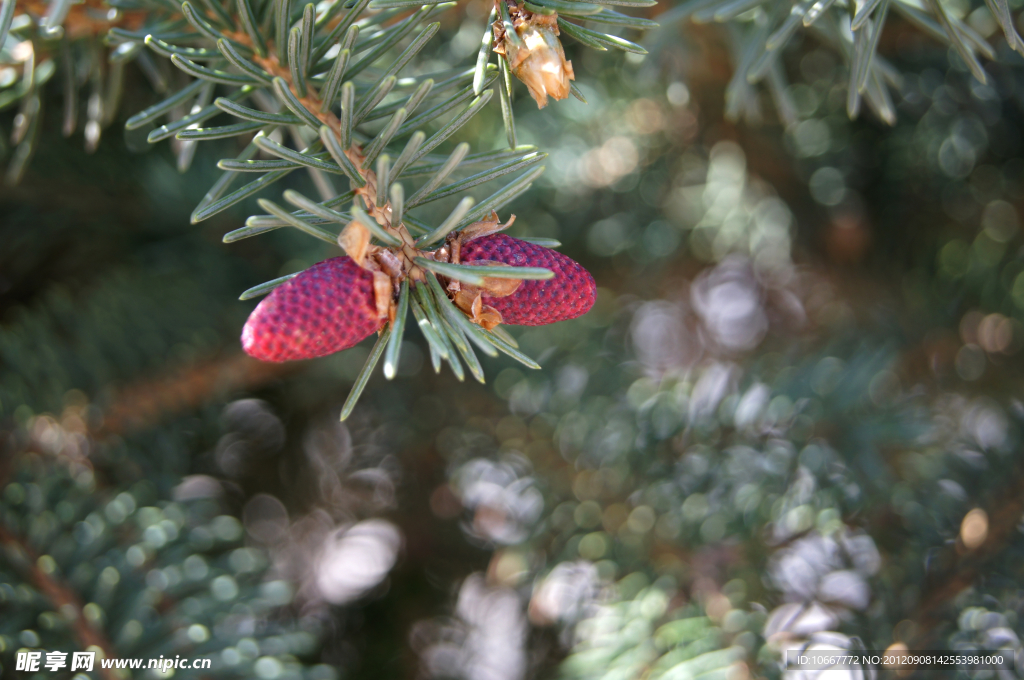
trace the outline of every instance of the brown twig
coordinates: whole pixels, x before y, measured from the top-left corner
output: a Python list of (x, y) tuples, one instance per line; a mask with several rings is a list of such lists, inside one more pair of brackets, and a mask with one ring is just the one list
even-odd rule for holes
[(212, 394), (256, 387), (300, 369), (301, 365), (292, 363), (284, 364), (257, 361), (239, 352), (228, 357), (201, 363), (182, 371), (176, 371), (167, 376), (134, 384), (120, 391), (105, 411), (103, 424), (95, 434), (99, 437), (143, 428), (153, 424), (166, 413), (179, 411), (202, 405)]

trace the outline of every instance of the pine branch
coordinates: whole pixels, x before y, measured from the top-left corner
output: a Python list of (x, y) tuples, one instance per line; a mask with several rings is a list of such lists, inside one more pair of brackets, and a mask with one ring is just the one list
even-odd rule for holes
[[(664, 26), (689, 19), (697, 23), (726, 23), (734, 37), (731, 44), (736, 75), (727, 95), (727, 117), (734, 120), (741, 116), (756, 121), (758, 114), (754, 85), (764, 83), (773, 94), (782, 122), (792, 122), (790, 105), (782, 94), (789, 88), (783, 71), (777, 66), (780, 54), (801, 31), (808, 32), (839, 53), (848, 65), (847, 112), (851, 119), (860, 115), (862, 99), (885, 124), (894, 125), (897, 118), (888, 88), (900, 89), (899, 73), (878, 53), (878, 46), (888, 18), (895, 12), (928, 36), (953, 48), (977, 80), (984, 83), (988, 79), (980, 58), (995, 59), (996, 55), (991, 45), (969, 25), (952, 14), (940, 0), (928, 0), (923, 6), (904, 0), (871, 0), (859, 3), (836, 3), (829, 0), (800, 0), (789, 3), (770, 3), (763, 0), (685, 0), (658, 18)], [(1024, 44), (1017, 32), (1005, 0), (986, 0), (992, 15), (1012, 49), (1024, 52)], [(607, 43), (585, 33), (576, 37), (594, 47)], [(658, 43), (663, 47), (669, 43), (659, 38)]]
[[(285, 103), (289, 104), (288, 97), (292, 100), (289, 107), (298, 118), (304, 119), (312, 126), (325, 125), (336, 139), (345, 139), (348, 127), (321, 100), (312, 84), (296, 84), (293, 69), (282, 63), (273, 41), (266, 41), (266, 46), (256, 44), (248, 32), (242, 31), (227, 31), (224, 35), (229, 40), (254, 52), (250, 60), (262, 69), (270, 79), (280, 84), (279, 92), (285, 99)], [(363, 168), (366, 159), (359, 144), (352, 142), (343, 152), (351, 167), (357, 171), (365, 186), (356, 189), (356, 194), (362, 197), (367, 212), (385, 229), (391, 229), (389, 218), (391, 210), (389, 204), (377, 205), (373, 197), (377, 190), (376, 172)], [(229, 101), (222, 106), (229, 106)], [(229, 112), (236, 113), (229, 107)]]
[[(116, 659), (113, 645), (103, 634), (89, 623), (83, 612), (83, 604), (77, 592), (67, 584), (44, 571), (39, 565), (39, 556), (26, 542), (0, 524), (0, 544), (5, 547), (8, 560), (27, 582), (31, 583), (50, 603), (54, 611), (60, 612), (65, 619), (69, 621), (76, 641), (82, 650), (94, 647), (102, 650), (102, 657), (106, 659)], [(120, 680), (116, 669), (99, 666), (96, 669), (104, 680)]]
[[(73, 437), (62, 436), (58, 443), (42, 444), (37, 430), (22, 431), (5, 461), (11, 473), (0, 502), (0, 571), (5, 582), (23, 593), (15, 608), (10, 598), (4, 606), (3, 626), (6, 636), (54, 613), (68, 626), (39, 626), (37, 646), (52, 649), (99, 649), (100, 658), (202, 656), (212, 661), (212, 673), (226, 677), (252, 677), (259, 668), (257, 657), (230, 660), (222, 654), (248, 638), (294, 678), (334, 678), (329, 666), (300, 663), (295, 656), (310, 654), (309, 634), (295, 636), (299, 626), (280, 609), (293, 601), (293, 587), (285, 581), (267, 580), (270, 557), (263, 549), (243, 546), (244, 529), (238, 519), (221, 514), (220, 504), (208, 497), (169, 500), (163, 493), (180, 488), (182, 460), (190, 457), (178, 426), (161, 428), (158, 457), (147, 461), (145, 452), (153, 449), (147, 437), (108, 444), (87, 438), (92, 457), (86, 458)], [(209, 625), (242, 602), (255, 629)], [(102, 668), (93, 669), (108, 680), (121, 676), (119, 670)], [(62, 426), (45, 416), (38, 416), (60, 430)], [(158, 607), (160, 617), (148, 616)]]
[(5, 51), (5, 56), (15, 58), (0, 65), (15, 68), (17, 82), (0, 90), (0, 110), (19, 105), (19, 115), (12, 139), (15, 149), (6, 172), (6, 183), (15, 184), (19, 182), (34, 154), (41, 133), (42, 89), (54, 75), (60, 72), (63, 86), (64, 106), (62, 131), (65, 137), (72, 135), (77, 127), (80, 82), (76, 78), (75, 69), (78, 64), (69, 44), (81, 45), (86, 62), (109, 61), (107, 69), (90, 65), (92, 89), (95, 103), (90, 106), (86, 123), (85, 146), (91, 152), (98, 145), (102, 129), (113, 121), (122, 93), (124, 63), (139, 54), (137, 45), (118, 45), (108, 52), (102, 41), (110, 30), (131, 31), (143, 25), (151, 17), (147, 10), (128, 8), (115, 11), (103, 0), (86, 0), (80, 3), (58, 0), (47, 2), (40, 0), (3, 0), (0, 4), (0, 46), (4, 45), (15, 30), (18, 49)]
[[(479, 60), (475, 69), (446, 71), (434, 77), (398, 78), (438, 30), (438, 23), (419, 26), (433, 11), (450, 7), (455, 3), (428, 3), (407, 14), (400, 8), (388, 9), (355, 22), (366, 3), (356, 3), (333, 27), (308, 4), (297, 22), (286, 1), (275, 4), (274, 36), (264, 36), (257, 30), (255, 12), (240, 0), (237, 17), (185, 1), (181, 12), (195, 33), (185, 35), (216, 43), (221, 59), (209, 48), (175, 44), (166, 34), (146, 36), (146, 44), (196, 81), (128, 121), (134, 128), (172, 111), (177, 119), (154, 130), (148, 137), (151, 142), (172, 136), (193, 145), (182, 148), (178, 167), (187, 167), (195, 142), (256, 132), (249, 147), (236, 159), (224, 159), (217, 165), (226, 172), (195, 209), (192, 222), (202, 221), (248, 198), (296, 169), (306, 168), (320, 189), (322, 203), (286, 191), (285, 199), (300, 209), (291, 211), (267, 199), (257, 199), (267, 214), (250, 216), (244, 227), (226, 234), (226, 243), (287, 226), (329, 243), (337, 243), (373, 280), (376, 314), (393, 333), (384, 362), (388, 379), (396, 375), (406, 313), (412, 306), (412, 289), (437, 280), (430, 269), (440, 270), (446, 292), (430, 297), (439, 314), (427, 317), (432, 356), (449, 359), (458, 374), (455, 347), (477, 379), (483, 381), (483, 372), (473, 348), (495, 357), (500, 351), (532, 368), (538, 366), (501, 335), (483, 332), (502, 322), (501, 314), (482, 298), (491, 289), (501, 298), (524, 282), (551, 278), (547, 267), (513, 267), (510, 273), (491, 269), (488, 276), (458, 263), (461, 239), (475, 238), (499, 229), (496, 212), (528, 189), (544, 168), (532, 167), (546, 157), (515, 146), (514, 132), (509, 135), (511, 151), (479, 154), (471, 161), (488, 167), (462, 180), (443, 184), (466, 158), (467, 145), (459, 145), (446, 162), (434, 169), (432, 153), (466, 125), (492, 99), (493, 91), (485, 88), (498, 76), (497, 70)], [(472, 197), (464, 197), (438, 226), (426, 225), (408, 211), (526, 169), (475, 207)], [(532, 10), (516, 10), (516, 22), (530, 17), (547, 33), (551, 48), (561, 54), (555, 10), (538, 5)], [(567, 10), (601, 17), (608, 25), (646, 27), (645, 21), (606, 10), (585, 11), (574, 2)], [(302, 274), (268, 281), (243, 293), (245, 298), (301, 286)], [(523, 71), (504, 65), (505, 121), (511, 127), (509, 70), (523, 79), (539, 62)], [(321, 173), (347, 176), (353, 190), (336, 197)], [(641, 49), (617, 37), (590, 31), (593, 40), (636, 52)], [(412, 38), (391, 63), (378, 68), (373, 65), (407, 36)], [(408, 198), (399, 180), (406, 176), (429, 176)], [(204, 122), (224, 111), (244, 122), (205, 127)], [(229, 192), (231, 182), (240, 172), (257, 172), (259, 177)], [(283, 126), (289, 126), (295, 149), (270, 137)], [(455, 113), (429, 137), (418, 127)], [(365, 122), (391, 117), (375, 134), (367, 134)], [(523, 27), (512, 23), (511, 44), (527, 44), (515, 36)], [(278, 157), (273, 160), (253, 160), (257, 149)], [(235, 90), (225, 97), (213, 97), (218, 85)], [(580, 297), (585, 301), (575, 315), (589, 308), (592, 290)], [(400, 151), (389, 144), (407, 135), (408, 140)], [(191, 102), (191, 111), (182, 118), (178, 110)], [(410, 290), (405, 300), (397, 293), (407, 283)], [(357, 397), (366, 375), (358, 380), (353, 393)], [(356, 200), (348, 212), (341, 212), (351, 198)], [(251, 97), (258, 109), (242, 104)], [(260, 342), (249, 334), (242, 343)], [(341, 224), (341, 233), (326, 225)]]
[(11, 0), (17, 7), (12, 13), (12, 17), (20, 14), (44, 18), (44, 26), (52, 32), (55, 29), (62, 29), (63, 36), (73, 40), (84, 38), (103, 38), (110, 29), (115, 27), (130, 31), (140, 28), (150, 16), (149, 11), (142, 9), (119, 10), (116, 14), (111, 14), (109, 4), (104, 0), (83, 0), (83, 2), (69, 2), (63, 9), (63, 16), (58, 16), (51, 13), (59, 4), (41, 0)]

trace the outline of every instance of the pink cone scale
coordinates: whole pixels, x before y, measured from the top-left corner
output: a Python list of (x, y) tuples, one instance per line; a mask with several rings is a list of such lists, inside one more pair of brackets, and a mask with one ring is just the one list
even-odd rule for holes
[(555, 272), (554, 278), (547, 280), (527, 280), (511, 295), (504, 297), (493, 297), (484, 293), (483, 302), (499, 311), (505, 324), (533, 326), (548, 324), (575, 318), (587, 312), (593, 306), (596, 296), (596, 284), (591, 274), (574, 260), (554, 250), (501, 234), (494, 234), (469, 241), (462, 246), (460, 261), (465, 264), (483, 260), (495, 261), (514, 266), (544, 267)]
[(314, 358), (331, 354), (352, 347), (381, 327), (384, 321), (377, 317), (372, 274), (361, 268), (348, 257), (336, 257), (317, 264), (276, 288), (255, 309), (244, 326), (241, 340), (244, 350), (253, 357), (264, 361), (279, 362)]

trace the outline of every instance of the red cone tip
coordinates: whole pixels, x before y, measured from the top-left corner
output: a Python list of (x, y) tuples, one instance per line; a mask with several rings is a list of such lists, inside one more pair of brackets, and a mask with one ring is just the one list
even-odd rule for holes
[(253, 311), (243, 329), (241, 339), (243, 348), (249, 355), (264, 361), (279, 362), (320, 357), (352, 347), (381, 327), (383, 320), (377, 318), (372, 274), (358, 266), (349, 257), (336, 257), (317, 264), (276, 288)]

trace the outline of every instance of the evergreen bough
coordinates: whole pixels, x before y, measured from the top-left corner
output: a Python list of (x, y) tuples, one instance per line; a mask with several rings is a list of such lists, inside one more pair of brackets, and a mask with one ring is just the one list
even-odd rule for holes
[[(859, 341), (827, 347), (782, 376), (766, 361), (738, 378), (719, 365), (689, 376), (619, 383), (569, 409), (541, 402), (560, 452), (586, 471), (612, 467), (629, 482), (587, 501), (552, 492), (549, 512), (527, 538), (562, 562), (612, 555), (628, 574), (605, 573), (618, 581), (565, 626), (572, 653), (560, 669), (566, 677), (734, 677), (745, 670), (776, 677), (782, 645), (822, 642), (886, 648), (897, 629), (909, 645), (968, 650), (1019, 648), (1019, 609), (1019, 403), (961, 396), (932, 401), (918, 393), (891, 397), (874, 379), (895, 367), (891, 344)], [(295, 169), (309, 173), (320, 200), (292, 191), (284, 196), (296, 211), (270, 201), (227, 241), (290, 226), (333, 244), (338, 226), (366, 219), (353, 191), (337, 192), (332, 178), (363, 187), (373, 171), (378, 208), (388, 204), (418, 236), (463, 226), (523, 194), (538, 174), (543, 153), (517, 145), (509, 100), (513, 86), (507, 61), (489, 64), (494, 33), (489, 26), (475, 64), (428, 75), (402, 76), (438, 28), (426, 22), (455, 3), (357, 3), (311, 6), (154, 2), (31, 6), (6, 0), (0, 6), (0, 46), (7, 70), (0, 106), (18, 106), (9, 178), (19, 178), (39, 141), (43, 85), (59, 72), (64, 80), (66, 135), (77, 125), (79, 88), (89, 81), (87, 145), (116, 117), (123, 65), (134, 59), (166, 99), (129, 120), (132, 128), (163, 122), (148, 135), (153, 142), (173, 138), (182, 170), (189, 168), (197, 141), (246, 135), (251, 141), (239, 156), (219, 163), (224, 173), (192, 214), (199, 222), (257, 193)], [(14, 437), (4, 467), (3, 646), (84, 647), (93, 639), (82, 633), (79, 611), (114, 654), (207, 653), (203, 645), (203, 614), (224, 606), (213, 581), (241, 583), (258, 618), (289, 599), (266, 596), (259, 551), (239, 547), (237, 527), (208, 500), (172, 501), (169, 487), (118, 479), (109, 484), (54, 452), (27, 451)], [(664, 27), (678, 19), (725, 23), (733, 40), (736, 71), (726, 95), (732, 118), (757, 110), (756, 83), (766, 82), (784, 119), (792, 118), (781, 54), (803, 30), (841, 54), (848, 65), (847, 114), (858, 116), (862, 98), (883, 122), (896, 121), (887, 87), (900, 87), (899, 73), (876, 52), (883, 26), (895, 14), (949, 45), (974, 77), (986, 80), (982, 62), (997, 50), (942, 2), (784, 3), (688, 1), (657, 17)], [(1017, 257), (1007, 252), (1002, 276), (966, 246), (940, 257), (954, 293), (1018, 315), (1012, 282)], [(722, 537), (737, 537), (760, 551), (721, 588), (684, 603), (685, 559), (663, 559), (650, 550), (735, 547)], [(557, 12), (560, 31), (592, 48), (644, 49), (579, 23), (650, 28), (649, 23), (595, 4), (538, 0), (525, 8), (542, 16)], [(494, 97), (488, 87), (497, 87), (509, 149), (435, 151)], [(174, 596), (170, 574), (186, 563), (207, 568), (191, 585), (213, 606), (157, 623), (149, 615), (150, 600)], [(651, 523), (658, 541), (601, 531), (587, 503), (644, 506), (637, 527)], [(803, 550), (834, 550), (840, 555), (801, 590), (779, 577), (779, 563)], [(407, 211), (499, 178), (502, 185), (480, 204), (421, 219)], [(310, 647), (275, 624), (266, 630), (289, 649), (265, 662), (307, 677), (330, 677), (328, 669), (294, 664), (288, 653), (305, 654)], [(6, 381), (0, 398), (12, 405), (46, 386), (50, 362)], [(1014, 51), (1022, 46), (1006, 1), (985, 4)], [(216, 643), (247, 649), (240, 673), (251, 673), (261, 648), (227, 635)], [(851, 589), (845, 598), (817, 587), (839, 572)], [(32, 338), (7, 338), (3, 349), (30, 358)], [(46, 315), (24, 321), (41, 338), (51, 333)], [(804, 615), (823, 612), (826, 627), (798, 629)], [(132, 596), (104, 606), (111, 582)], [(280, 279), (247, 290), (244, 299), (270, 292)], [(62, 599), (61, 583), (72, 583), (78, 602)], [(82, 557), (102, 550), (101, 561), (83, 570)], [(409, 199), (400, 180), (422, 182)], [(444, 185), (449, 174), (469, 172), (464, 180)], [(232, 190), (247, 171), (259, 178)], [(95, 594), (96, 608), (73, 610)], [(499, 3), (494, 20), (512, 22)], [(186, 75), (162, 69), (158, 56)], [(441, 123), (430, 136), (420, 128)], [(276, 160), (254, 160), (259, 151)]]

